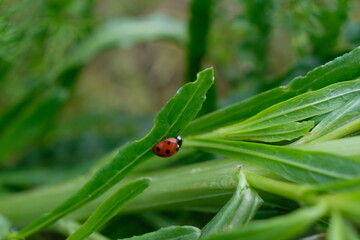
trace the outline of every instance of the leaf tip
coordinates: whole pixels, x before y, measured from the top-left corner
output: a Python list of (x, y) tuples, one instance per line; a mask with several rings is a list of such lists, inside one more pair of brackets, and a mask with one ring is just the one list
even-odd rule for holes
[(210, 81), (214, 82), (215, 79), (214, 74), (214, 68), (212, 67), (208, 67), (210, 68), (207, 68), (203, 70), (197, 74), (197, 79), (204, 78), (208, 78), (212, 80)]

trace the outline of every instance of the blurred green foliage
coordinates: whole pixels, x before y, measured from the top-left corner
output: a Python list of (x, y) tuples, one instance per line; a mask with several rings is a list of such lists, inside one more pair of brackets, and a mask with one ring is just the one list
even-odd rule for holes
[[(1, 0), (0, 6), (0, 194), (8, 195), (43, 185), (49, 185), (66, 180), (87, 172), (100, 157), (126, 142), (142, 137), (151, 127), (153, 116), (184, 82), (194, 81), (198, 72), (205, 67), (214, 66), (217, 83), (209, 90), (201, 115), (275, 87), (287, 84), (292, 79), (347, 52), (360, 45), (360, 4), (357, 0), (287, 1), (260, 0), (250, 1), (213, 1), (197, 0), (187, 1), (93, 0), (65, 1), (23, 0)], [(178, 223), (187, 223), (182, 218), (177, 214)], [(198, 159), (190, 160), (185, 156), (187, 164)], [(210, 157), (200, 152), (202, 158)], [(201, 217), (194, 224), (202, 222)]]

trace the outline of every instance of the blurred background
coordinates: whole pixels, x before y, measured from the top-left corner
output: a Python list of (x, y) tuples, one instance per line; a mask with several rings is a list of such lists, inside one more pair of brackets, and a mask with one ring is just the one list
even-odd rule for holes
[(359, 0), (304, 0), (296, 1), (254, 0), (250, 1), (178, 0), (157, 0), (151, 1), (129, 0), (1, 0), (0, 6), (0, 193), (19, 191), (60, 181), (86, 172), (98, 158), (126, 142), (141, 138), (152, 128), (152, 119), (165, 102), (185, 83), (196, 79), (196, 73), (205, 67), (214, 66), (217, 81), (216, 87), (211, 90), (201, 115), (280, 85), (360, 45), (360, 11)]

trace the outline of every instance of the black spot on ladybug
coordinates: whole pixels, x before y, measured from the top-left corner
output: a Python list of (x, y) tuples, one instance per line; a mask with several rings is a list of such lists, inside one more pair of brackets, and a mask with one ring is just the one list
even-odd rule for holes
[(167, 144), (170, 145), (170, 141), (168, 141)]
[(166, 150), (166, 154), (170, 154), (170, 150)]
[(159, 153), (160, 149), (158, 146), (156, 149)]

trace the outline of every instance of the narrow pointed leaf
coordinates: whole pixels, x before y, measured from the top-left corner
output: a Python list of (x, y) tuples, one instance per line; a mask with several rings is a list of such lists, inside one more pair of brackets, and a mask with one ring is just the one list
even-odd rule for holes
[(136, 181), (130, 183), (122, 187), (103, 203), (98, 207), (95, 211), (79, 229), (68, 237), (67, 240), (82, 240), (86, 238), (95, 231), (101, 226), (117, 214), (124, 205), (129, 201), (134, 198), (145, 190), (149, 186), (150, 182), (150, 178), (143, 178)]
[(272, 218), (268, 220), (259, 220), (253, 222), (247, 226), (241, 228), (231, 232), (210, 236), (207, 240), (262, 240), (273, 239), (282, 240), (293, 239), (311, 226), (311, 224), (320, 218), (325, 212), (325, 208), (321, 205), (317, 205), (317, 206), (306, 208), (301, 209), (284, 216), (280, 216)]
[[(65, 235), (69, 235), (73, 233), (78, 230), (81, 226), (81, 224), (76, 221), (68, 219), (62, 219), (58, 221), (55, 226), (57, 231), (62, 233)], [(87, 236), (87, 240), (111, 240), (98, 232), (93, 232), (88, 238)]]
[(236, 127), (222, 128), (216, 131), (212, 132), (208, 134), (201, 135), (201, 137), (218, 138), (230, 139), (235, 140), (247, 140), (267, 142), (277, 142), (287, 140), (292, 140), (296, 138), (300, 137), (308, 133), (310, 129), (314, 126), (314, 121), (304, 121), (302, 122), (292, 122), (281, 125), (279, 125), (253, 131), (242, 128), (236, 129)]
[(177, 93), (163, 108), (158, 114), (154, 121), (154, 126), (150, 133), (141, 140), (132, 142), (120, 149), (112, 161), (105, 165), (75, 194), (62, 204), (49, 213), (38, 219), (23, 229), (18, 233), (18, 237), (22, 238), (42, 229), (69, 213), (98, 197), (127, 175), (135, 166), (154, 156), (151, 150), (154, 144), (162, 140), (166, 136), (174, 136), (190, 122), (197, 114), (200, 110), (205, 99), (206, 92), (213, 83), (213, 69), (206, 69), (198, 74), (198, 78), (196, 82), (189, 83), (182, 87)]
[(139, 236), (135, 236), (130, 238), (118, 239), (121, 240), (197, 240), (200, 235), (200, 231), (198, 228), (189, 226), (172, 226), (170, 227), (162, 228), (154, 232), (149, 233)]
[(199, 239), (204, 239), (212, 234), (234, 230), (241, 226), (246, 225), (254, 216), (258, 209), (262, 204), (263, 201), (255, 191), (251, 189), (247, 183), (244, 171), (239, 167), (238, 180), (238, 185), (236, 190), (234, 194), (230, 200), (226, 204), (206, 226), (202, 229), (201, 238)]
[(300, 183), (317, 183), (348, 179), (360, 175), (360, 163), (344, 157), (324, 153), (310, 152), (279, 146), (274, 146), (262, 144), (213, 139), (197, 139), (187, 139), (186, 145), (210, 152), (232, 157), (244, 161), (256, 164), (269, 170), (289, 180)]

